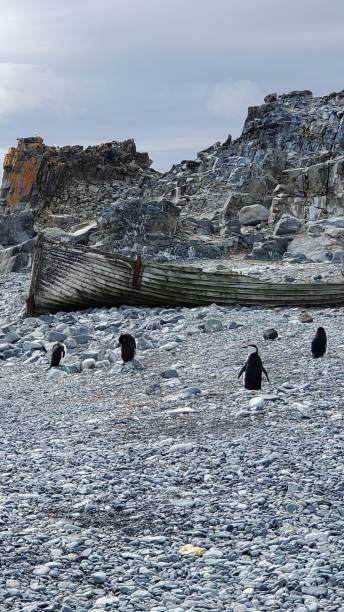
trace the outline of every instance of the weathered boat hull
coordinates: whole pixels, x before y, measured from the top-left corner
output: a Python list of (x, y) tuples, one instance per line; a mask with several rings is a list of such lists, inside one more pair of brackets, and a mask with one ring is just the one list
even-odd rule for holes
[(130, 305), (155, 306), (202, 306), (214, 303), (225, 305), (308, 306), (339, 306), (344, 304), (344, 283), (332, 284), (276, 284), (263, 282), (251, 277), (232, 272), (205, 272), (195, 267), (182, 267), (142, 262), (140, 258), (135, 260), (119, 255), (109, 254), (85, 247), (51, 241), (40, 237), (35, 251), (29, 297), (27, 301), (27, 314), (31, 316), (48, 312), (83, 309), (88, 307)]

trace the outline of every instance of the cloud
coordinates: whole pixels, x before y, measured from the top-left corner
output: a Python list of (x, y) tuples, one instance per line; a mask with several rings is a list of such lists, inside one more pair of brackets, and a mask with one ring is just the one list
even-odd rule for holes
[(263, 94), (258, 84), (248, 80), (229, 82), (224, 81), (216, 84), (211, 88), (208, 94), (206, 103), (208, 108), (211, 113), (225, 117), (242, 118), (244, 112), (246, 115), (247, 107), (256, 104), (262, 103), (263, 98)]
[(318, 95), (342, 88), (344, 0), (331, 0), (331, 11), (323, 0), (312, 0), (311, 11), (308, 2), (265, 0), (108, 0), (78, 0), (55, 2), (44, 0), (2, 0), (0, 27), (0, 93), (1, 148), (14, 144), (17, 137), (38, 132), (47, 143), (68, 144), (93, 144), (114, 139), (135, 138), (140, 149), (146, 148), (158, 167), (164, 168), (228, 135), (239, 136), (249, 106), (262, 103), (264, 95), (273, 91), (283, 92), (295, 89), (311, 89)]
[(54, 112), (61, 112), (66, 106), (66, 102), (73, 89), (70, 83), (68, 86), (66, 79), (61, 79), (50, 69), (34, 64), (0, 63), (0, 117), (3, 118), (8, 115), (15, 115), (21, 112), (26, 112), (43, 108), (52, 110)]

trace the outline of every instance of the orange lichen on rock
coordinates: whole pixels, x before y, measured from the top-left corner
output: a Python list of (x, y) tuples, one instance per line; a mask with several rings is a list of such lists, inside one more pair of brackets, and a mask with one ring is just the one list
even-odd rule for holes
[(21, 162), (17, 161), (15, 162), (11, 173), (9, 177), (9, 190), (7, 200), (7, 204), (12, 205), (21, 201), (23, 197), (29, 195), (30, 191), (36, 180), (39, 166), (38, 159), (33, 157)]
[(38, 138), (20, 139), (18, 143), (17, 147), (11, 147), (5, 157), (4, 162), (4, 174), (2, 184), (2, 195), (6, 205), (10, 206), (28, 198), (35, 183), (36, 183), (38, 171), (41, 163), (44, 150), (44, 145), (42, 139)]
[(5, 170), (8, 168), (12, 168), (16, 155), (17, 149), (14, 147), (10, 147), (6, 155), (5, 156), (3, 166)]

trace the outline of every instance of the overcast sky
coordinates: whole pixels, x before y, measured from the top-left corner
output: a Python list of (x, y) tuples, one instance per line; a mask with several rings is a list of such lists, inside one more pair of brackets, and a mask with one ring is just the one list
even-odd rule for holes
[(42, 136), (47, 144), (94, 144), (106, 141), (134, 138), (139, 150), (148, 151), (157, 169), (167, 169), (173, 162), (195, 156), (196, 152), (219, 140), (223, 141), (228, 135), (239, 136), (249, 105), (260, 104), (267, 93), (307, 88), (320, 95), (344, 88), (344, 0), (0, 0), (0, 154), (16, 142), (16, 138), (37, 134)]

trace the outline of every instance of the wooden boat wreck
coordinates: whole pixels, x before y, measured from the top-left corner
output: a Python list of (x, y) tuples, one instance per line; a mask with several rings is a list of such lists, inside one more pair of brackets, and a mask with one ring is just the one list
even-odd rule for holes
[(143, 261), (140, 257), (134, 259), (114, 254), (110, 254), (87, 247), (48, 240), (40, 236), (37, 241), (34, 257), (29, 295), (26, 304), (26, 315), (33, 316), (49, 312), (84, 309), (91, 307), (129, 305), (142, 306), (163, 306), (167, 307), (184, 306), (194, 307), (215, 304), (226, 305), (301, 306), (314, 306), (327, 307), (344, 305), (344, 283), (322, 284), (275, 284), (263, 281), (231, 271), (206, 272), (197, 267), (182, 267)]

